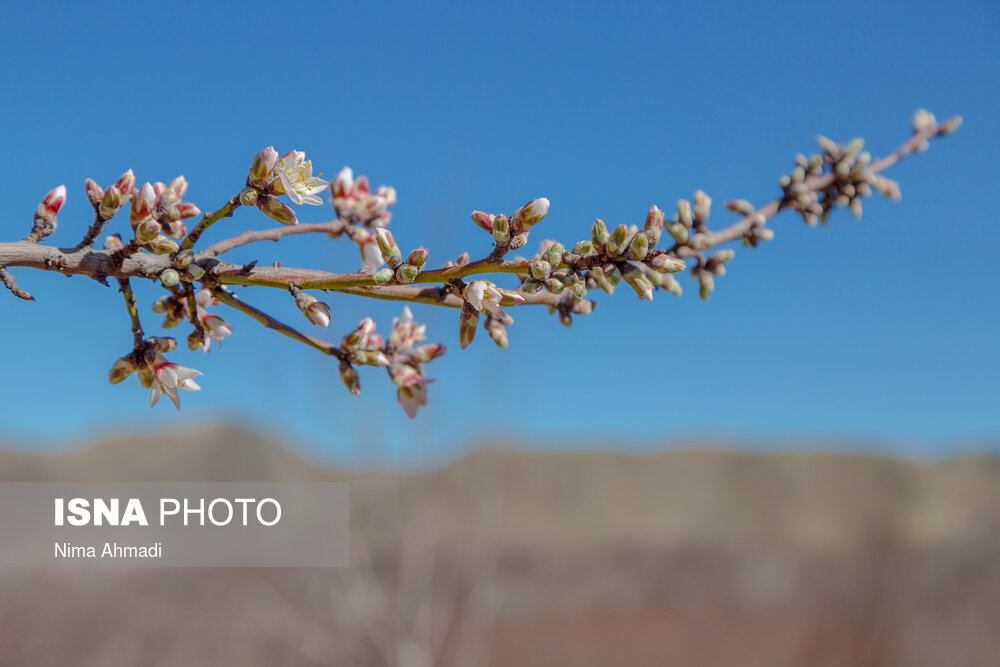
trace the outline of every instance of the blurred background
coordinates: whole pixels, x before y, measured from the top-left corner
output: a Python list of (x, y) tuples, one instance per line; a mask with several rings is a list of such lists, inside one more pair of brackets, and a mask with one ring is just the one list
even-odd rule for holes
[[(788, 215), (774, 220), (775, 242), (738, 253), (710, 299), (702, 304), (690, 279), (683, 299), (660, 293), (652, 304), (620, 291), (567, 330), (543, 310), (517, 309), (507, 351), (482, 336), (460, 353), (455, 311), (416, 306), (413, 313), (450, 352), (430, 365), (430, 404), (411, 422), (381, 373), (362, 373), (362, 396), (349, 396), (328, 360), (232, 311), (235, 334), (211, 354), (177, 352), (172, 360), (204, 371), (203, 391), (151, 410), (136, 380), (108, 386), (106, 371), (132, 344), (120, 295), (83, 278), (12, 269), (36, 303), (0, 297), (5, 376), (0, 395), (0, 480), (351, 481), (353, 566), (342, 570), (0, 571), (0, 653), (8, 664), (703, 665), (988, 665), (1000, 651), (1000, 402), (996, 268), (989, 254), (1000, 238), (991, 201), (1000, 139), (1000, 12), (994, 2), (972, 2), (943, 10), (933, 3), (772, 3), (677, 7), (651, 3), (396, 4), (175, 2), (169, 6), (32, 4), (6, 8), (0, 35), (4, 161), (5, 241), (23, 238), (41, 195), (63, 182), (70, 193), (51, 243), (73, 247), (89, 223), (83, 179), (109, 184), (130, 167), (141, 182), (188, 177), (188, 200), (213, 211), (241, 187), (252, 158), (263, 146), (303, 150), (328, 178), (345, 165), (399, 191), (391, 229), (404, 251), (424, 244), (431, 264), (490, 251), (488, 240), (467, 218), (472, 209), (511, 212), (532, 197), (548, 196), (553, 206), (530, 244), (549, 236), (569, 245), (586, 236), (593, 220), (639, 223), (652, 203), (668, 210), (699, 187), (716, 199), (712, 225), (726, 224), (725, 199), (771, 200), (797, 152), (811, 152), (817, 132), (841, 141), (864, 135), (873, 154), (886, 154), (906, 138), (916, 108), (965, 117), (963, 130), (889, 172), (903, 187), (901, 203), (870, 199), (861, 222), (842, 211), (817, 230)], [(361, 264), (353, 244), (300, 237), (233, 252), (234, 260), (351, 271)], [(370, 314), (385, 331), (401, 305), (330, 295), (333, 340)], [(254, 211), (241, 211), (206, 234), (208, 242), (272, 224)], [(284, 292), (239, 295), (288, 322), (300, 317)], [(138, 290), (146, 333), (159, 334), (151, 284)], [(325, 206), (297, 210), (305, 223), (331, 219)]]

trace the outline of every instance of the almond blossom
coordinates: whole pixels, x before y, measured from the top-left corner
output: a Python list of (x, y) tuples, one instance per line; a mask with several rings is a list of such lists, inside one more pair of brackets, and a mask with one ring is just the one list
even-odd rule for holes
[(178, 393), (178, 388), (190, 391), (200, 391), (200, 386), (192, 379), (203, 374), (199, 371), (169, 362), (161, 355), (157, 354), (149, 367), (152, 373), (152, 380), (150, 386), (150, 407), (155, 406), (163, 394), (167, 395), (176, 408), (180, 410), (180, 401)]
[(282, 156), (277, 166), (277, 171), (282, 192), (286, 193), (295, 204), (303, 204), (320, 205), (324, 202), (317, 194), (328, 187), (328, 182), (316, 177), (312, 176), (312, 165), (311, 160), (305, 160), (305, 152), (292, 150)]

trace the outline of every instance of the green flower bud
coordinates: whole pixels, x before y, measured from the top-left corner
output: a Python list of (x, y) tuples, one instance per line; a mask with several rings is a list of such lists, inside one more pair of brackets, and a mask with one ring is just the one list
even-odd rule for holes
[(171, 268), (167, 268), (160, 272), (159, 278), (162, 284), (167, 287), (177, 286), (180, 276), (176, 270)]
[(607, 243), (610, 237), (609, 232), (603, 220), (597, 219), (594, 223), (592, 229), (592, 241), (595, 246), (602, 249)]

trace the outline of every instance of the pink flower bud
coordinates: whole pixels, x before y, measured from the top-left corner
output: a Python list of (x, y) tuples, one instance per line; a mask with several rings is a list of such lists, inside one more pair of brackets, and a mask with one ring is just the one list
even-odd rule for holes
[(118, 190), (122, 196), (127, 198), (131, 196), (133, 188), (135, 184), (135, 177), (133, 171), (130, 169), (121, 175), (114, 185)]
[(88, 200), (94, 208), (98, 207), (102, 200), (104, 195), (104, 190), (92, 179), (89, 178), (85, 180), (85, 189)]
[(155, 204), (156, 196), (154, 188), (150, 183), (146, 182), (142, 186), (139, 191), (137, 196), (132, 200), (130, 215), (130, 221), (133, 226), (151, 216)]
[(64, 203), (66, 198), (66, 188), (63, 184), (48, 192), (42, 200), (38, 210), (44, 209), (45, 214), (53, 216), (56, 215)]
[(135, 229), (135, 239), (144, 244), (149, 242), (156, 238), (161, 233), (161, 225), (151, 218), (147, 218), (139, 223)]
[(250, 186), (257, 188), (264, 188), (270, 181), (272, 177), (272, 173), (278, 161), (278, 155), (273, 146), (269, 146), (257, 154), (249, 170), (248, 179)]
[(179, 202), (169, 206), (166, 211), (167, 219), (171, 221), (176, 221), (198, 216), (202, 213), (199, 208), (193, 204), (188, 202)]
[(180, 175), (173, 180), (165, 190), (165, 198), (171, 202), (177, 202), (181, 200), (186, 192), (188, 184), (183, 175)]
[(353, 187), (353, 172), (350, 167), (344, 166), (331, 182), (330, 187), (333, 197), (340, 198), (345, 198), (351, 195)]

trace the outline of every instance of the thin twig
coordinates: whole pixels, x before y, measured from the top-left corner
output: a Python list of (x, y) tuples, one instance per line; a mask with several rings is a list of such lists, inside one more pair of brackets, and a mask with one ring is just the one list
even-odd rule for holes
[(208, 247), (199, 253), (199, 257), (216, 257), (235, 248), (261, 241), (277, 241), (287, 236), (311, 233), (318, 233), (337, 234), (341, 233), (350, 225), (339, 218), (325, 223), (303, 224), (278, 227), (259, 231), (246, 231), (234, 237), (220, 241)]
[(25, 290), (19, 287), (14, 280), (13, 276), (4, 268), (0, 266), (0, 281), (15, 297), (29, 301), (34, 301), (34, 298)]
[(179, 251), (187, 250), (193, 247), (205, 230), (219, 220), (225, 217), (230, 217), (233, 213), (241, 204), (239, 196), (235, 195), (228, 200), (225, 205), (216, 211), (205, 215), (201, 220), (188, 234), (179, 247)]
[(132, 330), (134, 338), (134, 346), (135, 350), (139, 350), (142, 346), (145, 337), (139, 318), (137, 304), (128, 278), (119, 279), (120, 289), (124, 297), (128, 313), (130, 317)]
[(214, 296), (221, 302), (250, 316), (266, 327), (272, 329), (289, 337), (304, 343), (326, 354), (339, 358), (344, 358), (343, 353), (333, 344), (302, 333), (290, 326), (279, 321), (260, 310), (240, 300), (234, 295), (223, 288), (217, 286), (213, 291)]

